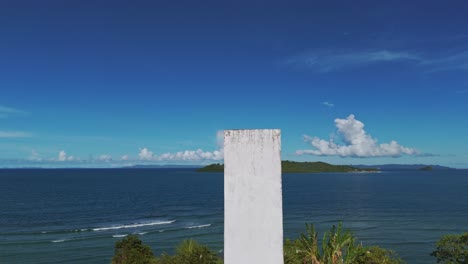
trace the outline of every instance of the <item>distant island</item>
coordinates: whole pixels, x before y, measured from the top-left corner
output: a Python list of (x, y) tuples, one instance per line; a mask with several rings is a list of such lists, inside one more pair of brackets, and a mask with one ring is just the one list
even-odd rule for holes
[(156, 165), (152, 164), (146, 165), (136, 164), (138, 165), (134, 165), (122, 167), (122, 168), (127, 169), (153, 169), (157, 168), (166, 169), (185, 168), (189, 169), (198, 168), (201, 166), (197, 165), (182, 165), (172, 164), (160, 165)]
[[(282, 173), (309, 173), (332, 172), (374, 172), (379, 170), (373, 168), (358, 168), (350, 166), (344, 165), (334, 165), (323, 162), (299, 162), (291, 161), (285, 160), (287, 161), (282, 161)], [(201, 168), (196, 171), (200, 172), (224, 172), (224, 165), (219, 163), (211, 164), (207, 166)]]
[(433, 170), (433, 167), (432, 166), (426, 166), (419, 169), (425, 171), (429, 171)]
[(379, 170), (422, 170), (426, 171), (431, 170), (452, 170), (455, 168), (452, 168), (444, 166), (436, 165), (416, 164), (385, 164), (381, 165), (375, 165), (371, 166), (365, 165), (354, 165), (355, 167), (360, 168), (376, 168)]

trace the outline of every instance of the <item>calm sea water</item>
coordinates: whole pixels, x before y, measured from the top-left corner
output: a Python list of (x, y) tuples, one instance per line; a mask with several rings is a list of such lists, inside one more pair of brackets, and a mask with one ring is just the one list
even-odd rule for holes
[[(50, 170), (0, 170), (0, 263), (109, 263), (112, 256), (114, 243), (127, 234), (139, 234), (142, 240), (153, 248), (154, 253), (172, 252), (174, 247), (185, 238), (194, 238), (222, 253), (223, 243), (223, 173), (197, 173), (189, 169), (54, 169)], [(284, 218), (285, 237), (294, 238), (305, 229), (305, 222), (315, 223), (321, 233), (340, 221), (365, 245), (373, 244), (397, 251), (408, 263), (436, 263), (429, 255), (441, 235), (468, 231), (468, 170), (450, 170), (446, 171), (391, 171), (378, 173), (283, 174)]]

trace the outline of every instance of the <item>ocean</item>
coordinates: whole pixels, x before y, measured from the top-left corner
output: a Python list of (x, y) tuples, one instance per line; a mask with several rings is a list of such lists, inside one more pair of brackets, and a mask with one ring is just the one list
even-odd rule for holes
[[(186, 238), (193, 238), (222, 254), (223, 242), (223, 173), (199, 173), (190, 169), (5, 169), (0, 171), (0, 264), (17, 263), (110, 263), (116, 241), (129, 234), (138, 234), (145, 244), (150, 245), (155, 254), (172, 253), (176, 245)], [(436, 242), (442, 235), (460, 233), (468, 230), (468, 170), (436, 170), (432, 171), (402, 170), (394, 170), (377, 173), (341, 173), (283, 174), (284, 238), (295, 238), (305, 230), (305, 223), (314, 223), (322, 236), (326, 230), (342, 221), (344, 227), (351, 230), (359, 242), (365, 245), (375, 245), (394, 250), (408, 263), (435, 263), (435, 258), (430, 256)]]

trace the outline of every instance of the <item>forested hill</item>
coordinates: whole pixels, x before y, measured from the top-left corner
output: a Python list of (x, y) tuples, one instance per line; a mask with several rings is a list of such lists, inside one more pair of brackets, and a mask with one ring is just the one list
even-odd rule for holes
[[(286, 161), (282, 161), (282, 173), (308, 173), (331, 172), (357, 172), (376, 171), (376, 169), (370, 168), (361, 169), (350, 166), (344, 165), (334, 165), (323, 162), (304, 162)], [(212, 164), (201, 168), (196, 171), (200, 172), (224, 172), (224, 165), (218, 163), (216, 164)]]

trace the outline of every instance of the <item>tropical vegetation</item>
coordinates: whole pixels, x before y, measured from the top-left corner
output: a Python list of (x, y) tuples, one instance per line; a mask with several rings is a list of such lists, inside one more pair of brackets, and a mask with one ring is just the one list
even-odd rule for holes
[[(397, 264), (404, 263), (394, 252), (377, 246), (364, 246), (356, 241), (356, 239), (349, 230), (343, 230), (342, 225), (334, 226), (324, 234), (320, 242), (318, 233), (315, 229), (314, 225), (306, 224), (306, 232), (301, 234), (299, 238), (292, 240), (287, 239), (284, 243), (284, 264)], [(111, 264), (220, 264), (224, 261), (215, 252), (193, 240), (185, 240), (177, 247), (174, 256), (164, 253), (157, 258), (148, 246), (143, 244), (137, 235), (130, 235), (115, 243), (115, 253)], [(437, 263), (452, 264), (466, 264), (468, 259), (468, 232), (460, 235), (446, 235), (437, 244), (437, 248), (431, 255), (437, 258)]]
[(437, 258), (437, 263), (452, 264), (464, 263), (464, 264), (468, 263), (468, 232), (458, 235), (447, 235), (442, 237), (438, 242), (436, 246), (436, 250), (432, 252), (431, 255)]
[(349, 230), (343, 230), (342, 225), (334, 226), (329, 231), (324, 234), (321, 245), (318, 243), (319, 236), (315, 229), (314, 225), (306, 224), (306, 233), (301, 234), (299, 238), (293, 241), (286, 240), (284, 246), (284, 263), (287, 264), (374, 264), (394, 264), (403, 263), (392, 251), (386, 250), (376, 246), (370, 247), (365, 247), (355, 242), (355, 238)]
[(129, 235), (120, 241), (116, 242), (114, 256), (112, 260), (112, 264), (221, 264), (222, 260), (218, 255), (207, 247), (193, 240), (185, 240), (178, 246), (174, 255), (169, 255), (165, 253), (158, 257), (156, 257), (148, 246), (142, 244), (142, 242), (137, 235)]

